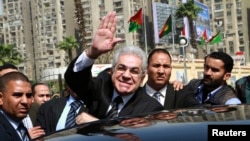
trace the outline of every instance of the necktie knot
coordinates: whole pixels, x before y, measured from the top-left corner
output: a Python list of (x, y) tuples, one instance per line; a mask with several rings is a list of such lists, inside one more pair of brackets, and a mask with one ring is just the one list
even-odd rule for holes
[(119, 96), (118, 96), (114, 99), (113, 104), (114, 104), (118, 105), (123, 102), (122, 98)]
[(75, 126), (76, 125), (75, 121), (76, 115), (76, 111), (82, 104), (82, 102), (78, 100), (75, 101), (70, 104), (71, 107), (69, 112), (68, 113), (65, 126), (66, 128)]
[(71, 107), (75, 110), (77, 110), (81, 105), (82, 104), (81, 101), (77, 100), (71, 103)]
[(110, 118), (118, 117), (118, 108), (119, 104), (123, 103), (122, 97), (118, 96), (113, 100), (113, 101), (111, 105), (111, 110), (108, 112), (107, 117)]
[(160, 102), (160, 98), (161, 94), (160, 92), (157, 92), (153, 94), (153, 98), (154, 98), (158, 101)]

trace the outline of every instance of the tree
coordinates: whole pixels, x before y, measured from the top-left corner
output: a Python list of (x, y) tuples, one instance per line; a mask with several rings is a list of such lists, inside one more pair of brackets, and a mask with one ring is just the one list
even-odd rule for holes
[(0, 65), (3, 65), (5, 63), (9, 63), (17, 65), (18, 64), (23, 62), (23, 59), (20, 53), (15, 49), (14, 50), (14, 45), (12, 44), (0, 44)]
[(175, 14), (176, 19), (181, 18), (187, 17), (189, 25), (190, 32), (191, 38), (190, 37), (190, 42), (193, 48), (197, 49), (196, 34), (195, 35), (194, 23), (193, 21), (197, 19), (199, 13), (203, 11), (203, 9), (198, 6), (194, 3), (194, 0), (187, 0), (187, 2), (185, 3), (181, 3), (177, 8)]
[(59, 49), (66, 51), (68, 53), (69, 61), (70, 62), (73, 60), (72, 49), (79, 48), (79, 44), (75, 37), (71, 36), (68, 36), (67, 38), (66, 36), (64, 40), (59, 42), (58, 45)]
[(85, 15), (84, 11), (85, 12), (83, 8), (81, 0), (74, 0), (75, 8), (75, 18), (76, 22), (78, 25), (78, 30), (80, 37), (81, 45), (83, 48), (83, 50), (87, 48), (86, 44), (87, 42), (86, 38), (85, 40), (86, 33), (85, 28), (85, 24), (84, 13)]

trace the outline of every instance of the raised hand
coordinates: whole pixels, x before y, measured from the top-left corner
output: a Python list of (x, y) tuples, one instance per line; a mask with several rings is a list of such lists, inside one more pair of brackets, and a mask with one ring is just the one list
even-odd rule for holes
[(93, 39), (92, 46), (91, 48), (87, 49), (87, 55), (91, 58), (96, 58), (102, 54), (110, 51), (114, 49), (115, 44), (121, 41), (124, 41), (120, 38), (116, 38), (114, 37), (116, 30), (117, 21), (116, 12), (110, 12), (105, 16), (103, 17), (97, 30), (95, 35)]

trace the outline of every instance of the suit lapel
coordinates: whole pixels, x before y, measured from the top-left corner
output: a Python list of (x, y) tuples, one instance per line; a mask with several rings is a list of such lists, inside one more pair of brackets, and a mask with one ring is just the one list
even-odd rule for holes
[(173, 85), (169, 84), (167, 86), (166, 96), (165, 97), (164, 108), (167, 109), (171, 109), (175, 108), (175, 104), (174, 106), (175, 102), (175, 95), (176, 95), (174, 90)]
[(139, 110), (141, 107), (136, 104), (139, 103), (141, 98), (142, 98), (142, 94), (147, 94), (145, 93), (144, 92), (143, 88), (140, 87), (135, 93), (124, 106), (122, 110), (120, 111), (119, 116), (123, 116), (126, 115), (124, 116), (128, 115), (133, 114), (133, 111), (136, 111), (137, 107)]
[(17, 141), (21, 141), (21, 140), (17, 132), (14, 128), (5, 117), (0, 111), (0, 119), (1, 121), (0, 122), (4, 128), (5, 128), (7, 133), (9, 134), (12, 139), (13, 140)]
[(61, 113), (62, 113), (67, 101), (67, 97), (60, 99), (58, 99), (58, 101), (55, 105), (54, 111), (55, 113), (55, 121), (56, 119), (55, 123), (57, 124), (58, 121), (61, 115)]

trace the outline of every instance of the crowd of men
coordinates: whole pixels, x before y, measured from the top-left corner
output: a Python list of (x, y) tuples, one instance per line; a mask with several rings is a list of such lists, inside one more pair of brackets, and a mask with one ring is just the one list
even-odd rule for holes
[[(157, 48), (151, 51), (148, 56), (145, 53), (140, 47), (132, 45), (125, 46), (120, 48), (115, 48), (116, 44), (124, 40), (115, 36), (117, 20), (116, 12), (111, 12), (103, 17), (93, 39), (92, 46), (86, 49), (69, 64), (64, 76), (68, 95), (63, 97), (50, 99), (50, 91), (48, 86), (44, 83), (37, 83), (32, 85), (27, 77), (12, 66), (0, 68), (0, 138), (6, 140), (16, 140), (24, 141), (36, 138), (42, 135), (54, 132), (65, 128), (69, 128), (75, 125), (100, 119), (113, 118), (124, 116), (178, 108), (197, 107), (205, 105), (228, 105), (246, 103), (231, 86), (227, 85), (226, 81), (230, 78), (233, 67), (233, 58), (224, 52), (213, 52), (204, 58), (204, 77), (201, 79), (193, 79), (186, 86), (178, 81), (170, 82), (172, 67), (172, 61), (171, 56), (167, 50), (161, 48)], [(91, 69), (95, 60), (103, 54), (107, 53), (114, 50), (111, 69), (102, 71), (95, 79), (91, 76)], [(142, 87), (141, 85), (146, 75), (148, 76), (146, 82)], [(25, 134), (19, 129), (25, 129)]]

